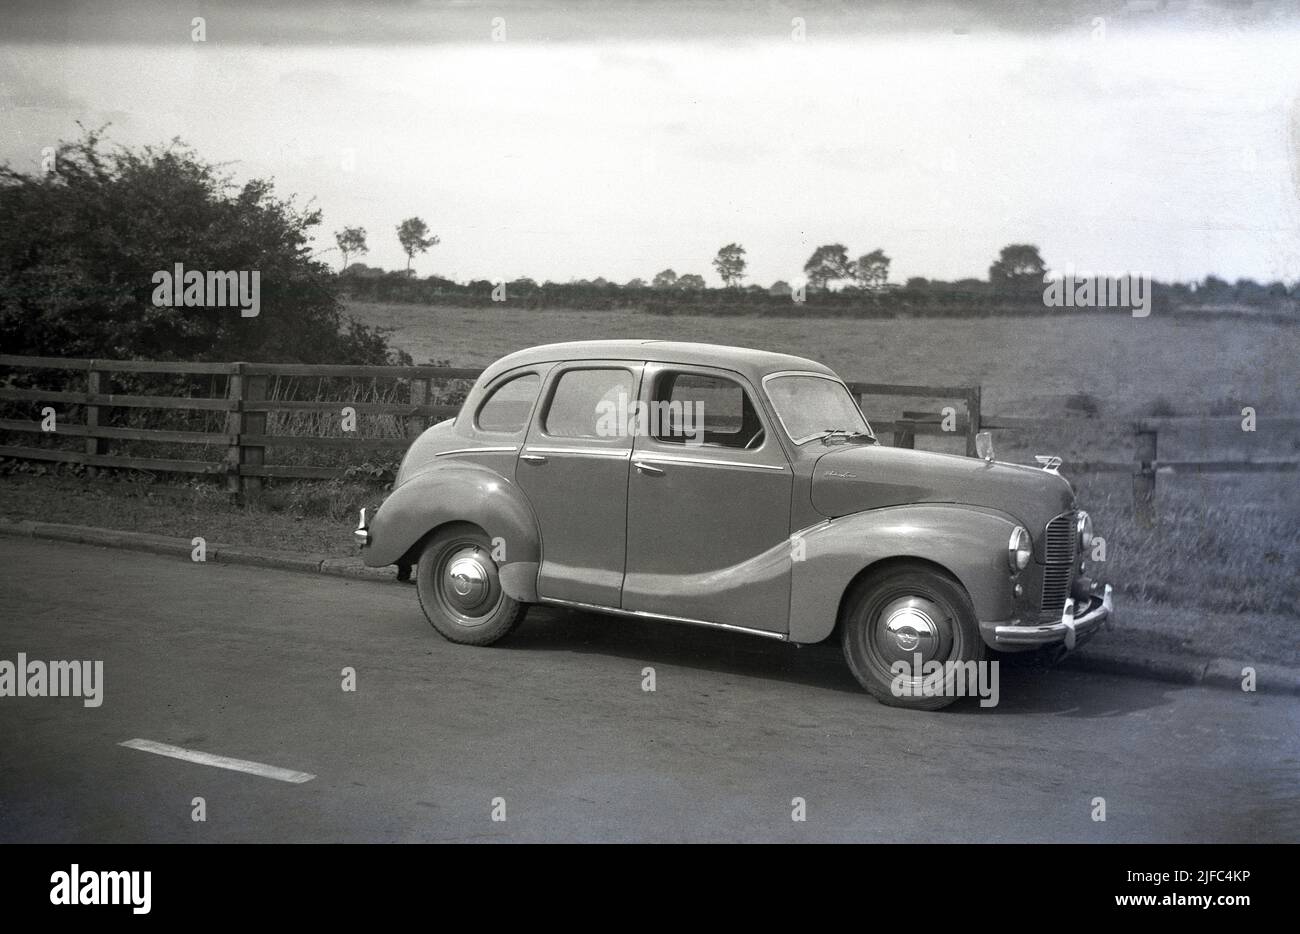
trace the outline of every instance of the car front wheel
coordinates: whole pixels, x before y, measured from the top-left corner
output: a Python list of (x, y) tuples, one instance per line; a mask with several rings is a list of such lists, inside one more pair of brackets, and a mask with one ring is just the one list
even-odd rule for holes
[(934, 711), (953, 703), (962, 691), (973, 693), (970, 666), (959, 672), (952, 663), (982, 662), (987, 657), (972, 603), (964, 588), (954, 578), (926, 565), (890, 566), (868, 574), (855, 584), (845, 601), (841, 623), (843, 651), (850, 668), (860, 684), (883, 704)]
[(528, 606), (512, 599), (501, 589), (498, 566), (492, 557), (490, 540), (482, 530), (468, 524), (458, 524), (440, 530), (430, 537), (420, 555), (416, 571), (417, 592), (422, 609), (432, 626), (449, 641), (462, 644), (489, 645), (508, 635), (520, 622)]

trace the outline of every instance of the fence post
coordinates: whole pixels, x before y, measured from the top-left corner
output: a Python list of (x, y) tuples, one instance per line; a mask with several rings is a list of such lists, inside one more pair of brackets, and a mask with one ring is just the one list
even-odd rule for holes
[(1133, 477), (1133, 501), (1135, 516), (1142, 527), (1150, 527), (1154, 522), (1155, 514), (1157, 442), (1157, 432), (1140, 423), (1136, 429), (1136, 439), (1137, 443), (1135, 460), (1138, 468)]
[[(410, 379), (410, 401), (413, 406), (428, 404), (430, 392), (430, 379)], [(423, 415), (414, 415), (406, 418), (406, 430), (408, 437), (414, 437), (422, 433), (427, 426), (427, 417)]]
[(967, 420), (968, 418), (966, 437), (966, 456), (971, 457), (978, 456), (976, 439), (981, 427), (981, 406), (982, 386), (976, 386), (969, 389), (966, 396)]
[(228, 493), (237, 495), (240, 491), (240, 478), (239, 469), (241, 461), (240, 436), (244, 430), (243, 423), (244, 363), (234, 363), (228, 379), (227, 399), (235, 403), (235, 407), (227, 412), (226, 425), (226, 433), (231, 436), (226, 458), (226, 488)]
[[(241, 481), (244, 493), (254, 499), (260, 497), (263, 487), (263, 482), (261, 476), (245, 476), (242, 471), (243, 466), (263, 466), (265, 458), (265, 447), (260, 445), (244, 445), (243, 435), (265, 435), (267, 431), (267, 411), (243, 411), (240, 447)], [(268, 377), (264, 375), (250, 375), (244, 373), (242, 402), (260, 402), (267, 400)]]
[[(106, 449), (104, 440), (94, 436), (93, 432), (99, 428), (100, 405), (88, 401), (85, 416), (85, 423), (88, 433), (85, 439), (84, 449), (86, 454), (92, 456), (97, 456), (105, 453)], [(87, 389), (88, 397), (99, 395), (101, 391), (101, 372), (94, 368), (94, 362), (92, 359), (87, 375)], [(87, 465), (87, 476), (94, 478), (97, 474), (97, 468), (93, 465)]]

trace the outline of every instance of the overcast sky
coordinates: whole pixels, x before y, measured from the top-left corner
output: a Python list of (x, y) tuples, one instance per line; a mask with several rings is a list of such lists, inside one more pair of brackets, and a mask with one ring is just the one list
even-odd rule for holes
[[(271, 10), (237, 4), (136, 2), (124, 5), (18, 4), (0, 12), (0, 160), (34, 170), (43, 147), (108, 121), (112, 140), (133, 145), (181, 137), (211, 161), (230, 162), (235, 177), (274, 176), (279, 192), (315, 200), (325, 217), (316, 239), (323, 252), (343, 224), (368, 228), (371, 265), (403, 266), (394, 228), (403, 217), (419, 214), (443, 240), (415, 264), (418, 271), (458, 278), (648, 278), (665, 266), (717, 280), (709, 261), (720, 245), (736, 240), (747, 248), (752, 282), (795, 281), (815, 245), (839, 241), (857, 255), (881, 246), (893, 258), (892, 278), (985, 276), (990, 261), (1007, 242), (1037, 242), (1050, 266), (1098, 272), (1149, 272), (1160, 278), (1300, 279), (1300, 34), (1290, 6), (1185, 4), (1150, 13), (1155, 4), (1067, 4), (1027, 21), (1022, 3), (946, 6), (848, 8), (814, 4), (566, 4), (567, 10), (541, 3), (287, 4)], [(207, 42), (191, 41), (191, 17), (206, 18)], [(496, 16), (504, 17), (505, 42), (491, 38)], [(804, 41), (792, 36), (802, 15)]]

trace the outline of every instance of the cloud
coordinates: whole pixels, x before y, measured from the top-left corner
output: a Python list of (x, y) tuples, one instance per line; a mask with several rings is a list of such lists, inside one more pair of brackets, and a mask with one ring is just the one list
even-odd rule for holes
[(54, 83), (46, 76), (60, 73), (59, 69), (51, 68), (51, 58), (20, 49), (10, 49), (0, 59), (0, 107), (11, 109), (83, 112), (87, 107), (85, 99), (71, 92), (66, 83)]

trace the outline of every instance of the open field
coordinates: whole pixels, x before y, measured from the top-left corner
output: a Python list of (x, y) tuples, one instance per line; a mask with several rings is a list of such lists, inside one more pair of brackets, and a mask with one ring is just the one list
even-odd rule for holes
[(1062, 415), (1069, 397), (1083, 392), (1096, 399), (1101, 417), (1148, 413), (1163, 400), (1178, 414), (1224, 414), (1248, 405), (1277, 414), (1300, 412), (1300, 327), (1232, 319), (1195, 321), (1084, 314), (1034, 318), (851, 320), (842, 318), (663, 316), (634, 311), (532, 311), (505, 305), (487, 309), (354, 302), (347, 312), (365, 323), (392, 329), (390, 340), (422, 363), (435, 358), (460, 366), (485, 365), (511, 351), (551, 341), (605, 338), (663, 338), (739, 345), (809, 356), (829, 365), (847, 380), (938, 385), (983, 385), (986, 412), (1031, 417)]

